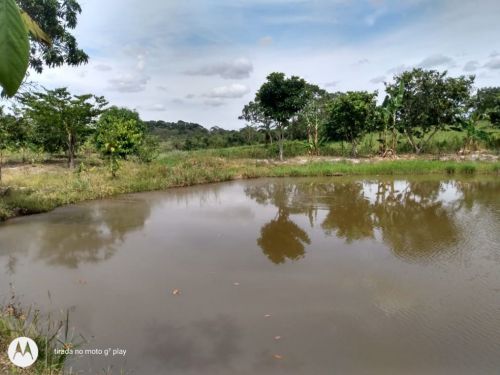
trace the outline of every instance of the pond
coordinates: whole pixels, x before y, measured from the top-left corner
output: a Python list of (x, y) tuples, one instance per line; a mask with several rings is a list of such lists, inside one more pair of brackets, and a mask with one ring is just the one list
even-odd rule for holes
[(443, 179), (432, 177), (404, 178), (336, 178), (265, 179), (225, 183), (132, 195), (59, 208), (51, 213), (12, 220), (0, 225), (0, 299), (7, 300), (12, 292), (24, 303), (34, 303), (44, 312), (70, 311), (71, 326), (89, 341), (83, 348), (117, 348), (126, 350), (125, 356), (85, 355), (71, 358), (72, 369), (98, 372), (105, 368), (137, 374), (494, 374), (500, 367), (500, 178)]

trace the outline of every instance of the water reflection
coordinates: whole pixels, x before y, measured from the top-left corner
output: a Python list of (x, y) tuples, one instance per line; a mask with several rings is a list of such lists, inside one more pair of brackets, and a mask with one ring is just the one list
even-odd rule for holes
[(394, 182), (384, 183), (378, 183), (377, 200), (370, 208), (374, 214), (374, 224), (381, 229), (383, 241), (389, 246), (396, 255), (406, 260), (417, 261), (428, 260), (447, 251), (452, 252), (460, 238), (456, 218), (455, 211), (452, 206), (447, 206), (440, 198), (440, 192), (447, 191), (442, 182), (435, 181), (408, 183), (401, 189), (397, 189)]
[(261, 228), (261, 235), (257, 242), (266, 256), (275, 264), (284, 263), (286, 259), (297, 260), (305, 255), (305, 245), (310, 245), (311, 241), (307, 233), (292, 220), (291, 214), (307, 216), (312, 227), (319, 226), (326, 235), (344, 239), (346, 243), (362, 240), (379, 239), (397, 256), (407, 261), (418, 262), (428, 261), (437, 256), (452, 255), (462, 236), (457, 214), (464, 207), (470, 210), (474, 204), (490, 205), (498, 196), (498, 183), (477, 181), (443, 182), (434, 180), (412, 181), (382, 180), (370, 182), (351, 181), (325, 182), (276, 180), (245, 188), (246, 194), (260, 204), (273, 205), (277, 208), (277, 217)]
[[(47, 216), (39, 216), (31, 218), (27, 229), (23, 219), (17, 222), (8, 223), (8, 231), (3, 231), (0, 235), (0, 255), (9, 255), (7, 266), (9, 274), (14, 274), (18, 256), (27, 252), (30, 247), (34, 250), (35, 258), (45, 261), (49, 264), (71, 268), (75, 268), (84, 263), (99, 263), (112, 257), (124, 242), (127, 233), (141, 229), (151, 212), (150, 204), (145, 200), (135, 201), (131, 199), (125, 204), (121, 204), (119, 200), (111, 201), (105, 206), (98, 202), (90, 203), (88, 209), (81, 209), (77, 207), (68, 207), (53, 212)], [(27, 245), (24, 241), (18, 241), (25, 237), (28, 232), (35, 238)]]
[(320, 227), (329, 235), (335, 234), (337, 237), (345, 239), (347, 243), (362, 239), (374, 237), (374, 228), (370, 202), (364, 195), (363, 185), (360, 183), (341, 183), (328, 186), (324, 190), (325, 193), (320, 201), (323, 208), (327, 210), (327, 214)]
[(51, 225), (44, 226), (44, 230), (40, 232), (39, 253), (39, 258), (45, 260), (51, 264), (61, 265), (75, 269), (80, 263), (97, 263), (110, 258), (122, 244), (127, 233), (142, 228), (152, 209), (146, 201), (136, 202), (131, 201), (128, 205), (120, 205), (120, 209), (114, 209), (110, 207), (96, 206), (92, 209), (79, 212), (78, 220), (72, 220), (68, 222), (62, 218), (58, 218), (52, 221)]
[(311, 244), (308, 234), (290, 219), (290, 215), (292, 211), (295, 213), (299, 210), (290, 208), (289, 200), (295, 198), (298, 191), (295, 185), (286, 184), (282, 182), (272, 184), (268, 184), (263, 186), (252, 186), (246, 189), (246, 194), (261, 204), (271, 204), (277, 206), (277, 212), (276, 217), (261, 228), (261, 234), (257, 241), (263, 252), (273, 263), (278, 264), (284, 263), (286, 259), (295, 260), (302, 258), (305, 254), (305, 244)]
[(240, 353), (239, 341), (242, 335), (239, 327), (230, 317), (222, 315), (214, 318), (191, 322), (186, 326), (179, 326), (172, 323), (164, 323), (154, 322), (149, 325), (146, 330), (148, 341), (144, 349), (144, 355), (149, 362), (154, 361), (151, 365), (157, 365), (157, 374), (165, 370), (185, 373), (189, 371), (196, 371), (196, 373), (204, 373), (215, 368), (219, 370), (231, 368), (232, 363)]

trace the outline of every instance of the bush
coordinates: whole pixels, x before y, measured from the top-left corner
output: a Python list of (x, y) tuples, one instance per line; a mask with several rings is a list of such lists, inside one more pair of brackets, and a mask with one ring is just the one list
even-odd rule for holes
[(147, 135), (142, 143), (138, 148), (137, 152), (137, 156), (140, 161), (144, 163), (149, 163), (158, 158), (160, 149), (159, 142), (157, 136)]

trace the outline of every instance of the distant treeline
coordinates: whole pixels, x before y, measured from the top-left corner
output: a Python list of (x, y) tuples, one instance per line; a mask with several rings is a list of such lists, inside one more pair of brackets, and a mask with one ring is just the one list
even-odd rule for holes
[(208, 129), (199, 124), (182, 121), (175, 122), (155, 121), (146, 121), (147, 130), (153, 135), (158, 137), (160, 142), (167, 145), (168, 148), (179, 150), (186, 150), (212, 148), (221, 148), (264, 143), (266, 138), (265, 135), (253, 127), (247, 126), (239, 130), (228, 130), (217, 127), (213, 127)]

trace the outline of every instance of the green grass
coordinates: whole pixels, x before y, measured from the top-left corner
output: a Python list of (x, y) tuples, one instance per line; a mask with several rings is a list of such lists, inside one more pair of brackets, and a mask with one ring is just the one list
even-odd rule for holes
[[(79, 338), (75, 336), (73, 331), (69, 329), (69, 313), (60, 319), (55, 319), (51, 316), (42, 316), (39, 311), (32, 308), (26, 309), (22, 309), (19, 304), (11, 303), (0, 309), (0, 373), (5, 374), (22, 374), (29, 375), (33, 374), (46, 375), (58, 375), (63, 374), (63, 368), (68, 356), (64, 354), (55, 354), (54, 349), (75, 348), (84, 342), (83, 338)], [(19, 369), (12, 365), (7, 355), (7, 348), (11, 341), (18, 337), (28, 337), (34, 340), (38, 346), (39, 352), (38, 359), (32, 366), (27, 369)]]

